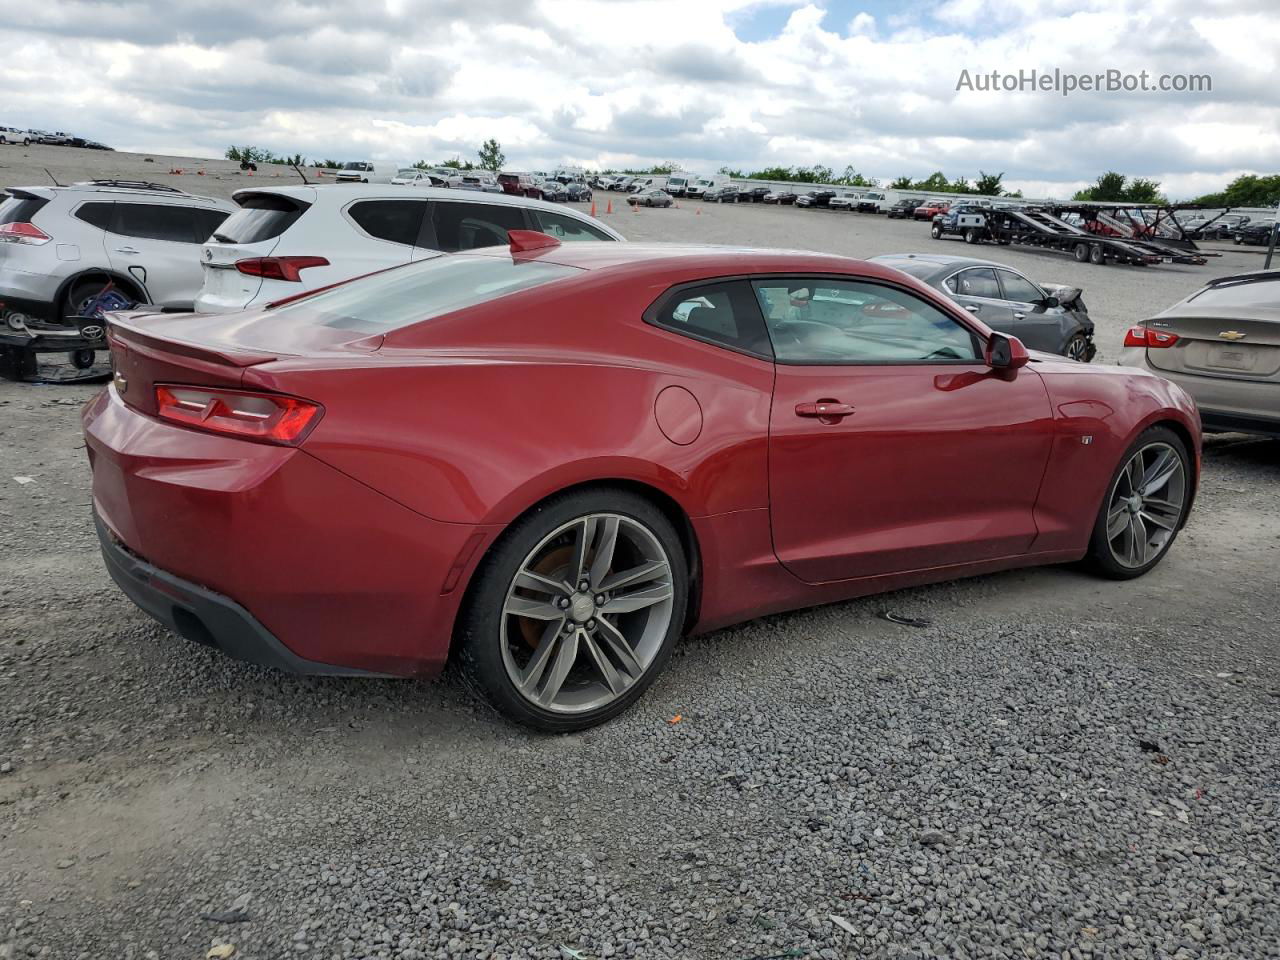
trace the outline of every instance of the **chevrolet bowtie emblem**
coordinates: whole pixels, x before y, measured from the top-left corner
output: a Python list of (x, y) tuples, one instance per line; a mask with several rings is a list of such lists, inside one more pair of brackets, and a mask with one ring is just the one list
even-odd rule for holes
[(1235, 341), (1245, 338), (1247, 334), (1238, 332), (1233, 330), (1219, 332), (1219, 337), (1226, 340)]

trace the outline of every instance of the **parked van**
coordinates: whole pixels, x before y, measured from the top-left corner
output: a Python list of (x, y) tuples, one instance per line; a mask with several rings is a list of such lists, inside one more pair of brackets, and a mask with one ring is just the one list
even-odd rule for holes
[(686, 197), (689, 185), (697, 180), (697, 174), (682, 171), (676, 171), (669, 176), (666, 191), (670, 195), (676, 197)]
[(634, 179), (627, 188), (628, 193), (638, 193), (658, 189), (666, 190), (669, 178), (665, 176), (641, 176)]
[(710, 190), (730, 185), (731, 181), (727, 175), (718, 175), (697, 178), (688, 184), (686, 188), (686, 196), (693, 198), (700, 197)]
[(401, 168), (397, 165), (380, 162), (364, 161), (351, 161), (343, 164), (335, 178), (338, 183), (376, 183), (389, 184)]

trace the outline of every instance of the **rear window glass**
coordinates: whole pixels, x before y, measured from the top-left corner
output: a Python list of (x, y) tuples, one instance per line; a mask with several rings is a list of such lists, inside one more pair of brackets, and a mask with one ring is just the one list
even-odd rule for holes
[(75, 211), (74, 216), (78, 219), (100, 229), (106, 230), (110, 226), (113, 202), (92, 201), (81, 204)]
[(251, 244), (280, 237), (308, 208), (309, 204), (283, 196), (268, 194), (256, 194), (238, 199), (241, 209), (233, 213), (222, 222), (214, 233), (212, 239), (219, 242), (239, 244)]
[(537, 261), (517, 261), (507, 258), (441, 256), (363, 278), (276, 309), (281, 314), (291, 314), (321, 326), (372, 332), (386, 332), (581, 273), (578, 268)]
[(0, 204), (0, 224), (6, 224), (18, 222), (30, 222), (38, 210), (42, 208), (48, 201), (42, 198), (30, 195), (7, 195)]
[(1198, 306), (1223, 307), (1275, 306), (1280, 303), (1280, 280), (1247, 281), (1206, 288), (1192, 297), (1189, 302), (1194, 303)]
[(535, 214), (542, 232), (555, 237), (562, 241), (611, 241), (615, 239), (603, 231), (582, 221), (567, 215), (538, 209)]

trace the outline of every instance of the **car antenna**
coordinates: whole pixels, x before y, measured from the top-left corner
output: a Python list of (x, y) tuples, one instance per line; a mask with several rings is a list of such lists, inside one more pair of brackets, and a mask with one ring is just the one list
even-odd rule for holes
[(297, 164), (291, 164), (291, 165), (299, 175), (303, 182), (305, 184), (309, 185), (309, 182), (306, 177)]
[(62, 186), (47, 168), (43, 168), (46, 173), (50, 178), (56, 186), (60, 187)]

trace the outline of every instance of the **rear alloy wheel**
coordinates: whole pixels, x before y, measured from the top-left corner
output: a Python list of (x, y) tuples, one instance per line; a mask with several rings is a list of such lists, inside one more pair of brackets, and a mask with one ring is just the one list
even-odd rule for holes
[(977, 242), (977, 231), (971, 228), (966, 230), (964, 234), (964, 240), (966, 243), (973, 244)]
[(1130, 579), (1144, 574), (1158, 563), (1176, 538), (1189, 502), (1192, 489), (1189, 458), (1183, 441), (1167, 427), (1153, 427), (1143, 433), (1128, 450), (1109, 487), (1108, 493), (1095, 524), (1088, 559), (1097, 571), (1113, 579)]
[(82, 316), (86, 304), (101, 294), (113, 282), (108, 278), (97, 278), (87, 277), (74, 282), (65, 297), (63, 317), (65, 323), (72, 326), (77, 326), (76, 318)]
[(931, 235), (933, 239), (937, 240), (942, 238), (943, 233), (941, 227), (935, 224), (931, 229)]
[(1069, 339), (1063, 350), (1063, 355), (1069, 359), (1079, 362), (1089, 362), (1089, 340), (1084, 334), (1076, 333)]
[(460, 624), (462, 669), (499, 712), (514, 722), (548, 731), (561, 732), (588, 728), (616, 716), (638, 699), (664, 666), (683, 624), (688, 590), (686, 565), (679, 539), (667, 518), (649, 502), (624, 490), (592, 490), (553, 499), (514, 525), (481, 567)]

